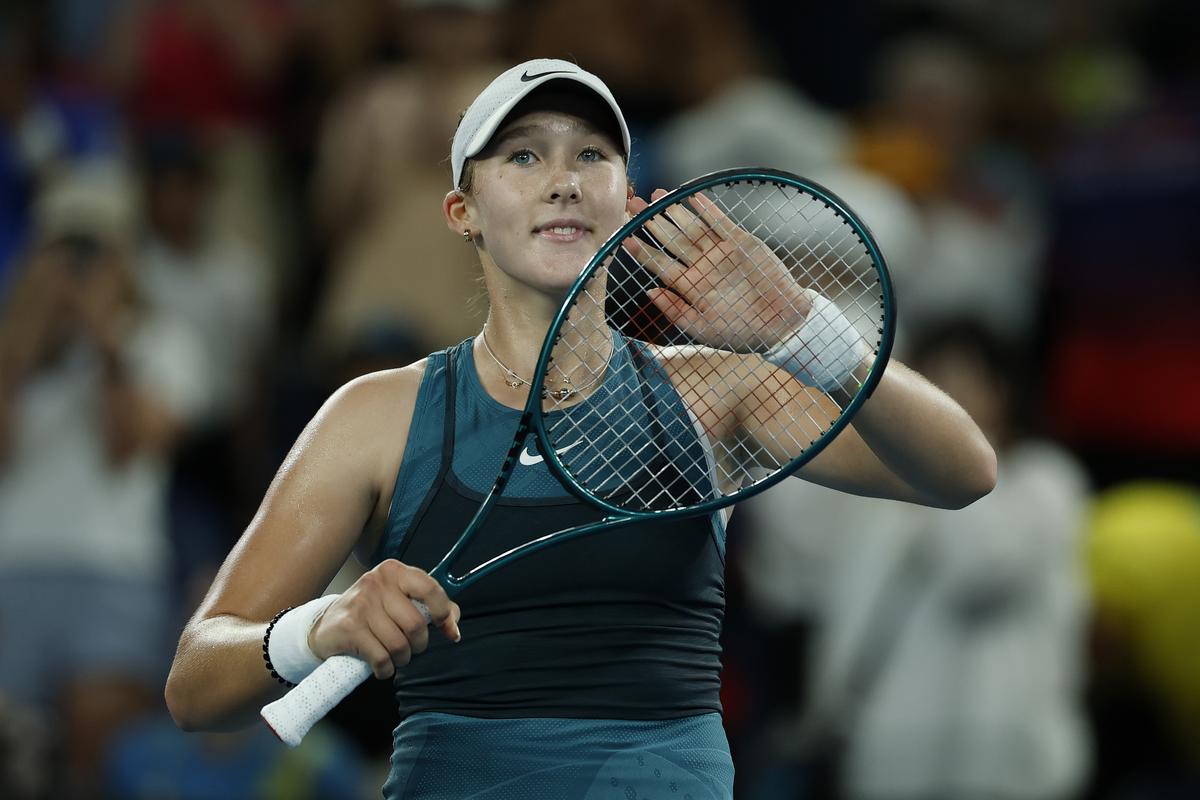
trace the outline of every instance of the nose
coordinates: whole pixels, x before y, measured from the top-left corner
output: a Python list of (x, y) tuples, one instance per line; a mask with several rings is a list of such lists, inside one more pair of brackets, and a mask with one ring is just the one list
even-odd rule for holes
[(556, 172), (548, 183), (546, 195), (549, 202), (577, 202), (580, 198), (580, 188), (577, 174), (572, 170), (563, 169)]

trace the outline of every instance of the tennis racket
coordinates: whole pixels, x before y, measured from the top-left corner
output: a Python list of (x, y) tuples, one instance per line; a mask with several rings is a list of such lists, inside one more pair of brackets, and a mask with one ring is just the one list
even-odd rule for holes
[[(572, 539), (645, 521), (717, 512), (776, 483), (815, 457), (847, 424), (878, 383), (891, 350), (895, 320), (893, 293), (883, 256), (864, 223), (832, 192), (803, 178), (773, 169), (731, 169), (695, 179), (649, 204), (612, 235), (585, 266), (563, 300), (542, 344), (527, 402), (495, 483), (451, 551), (429, 572), (451, 596), (513, 561)], [(499, 498), (531, 434), (553, 475), (572, 493), (605, 513), (603, 520), (539, 537), (476, 566), (459, 564), (459, 557)], [(331, 656), (289, 693), (262, 709), (263, 719), (283, 741), (294, 747), (314, 724), (372, 673), (367, 663), (347, 655)], [(853, 351), (853, 378), (822, 388), (821, 374)], [(616, 372), (614, 355), (621, 348), (636, 350), (651, 369)], [(777, 347), (798, 329), (810, 340), (789, 350), (787, 371), (778, 367)], [(677, 397), (671, 399), (648, 386), (647, 373), (665, 376)], [(820, 329), (831, 308), (841, 325), (832, 337)]]

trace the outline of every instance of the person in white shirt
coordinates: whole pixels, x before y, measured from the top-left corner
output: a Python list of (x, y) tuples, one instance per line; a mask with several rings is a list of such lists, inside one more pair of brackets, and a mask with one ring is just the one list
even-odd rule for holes
[(1000, 464), (996, 489), (967, 508), (952, 512), (891, 501), (860, 498), (795, 481), (746, 503), (755, 524), (743, 563), (752, 602), (776, 621), (809, 617), (816, 624), (806, 708), (799, 719), (784, 725), (779, 740), (810, 752), (789, 754), (796, 759), (834, 743), (836, 779), (842, 796), (856, 800), (964, 800), (1003, 798), (1042, 800), (1071, 797), (1084, 785), (1090, 748), (1080, 701), (1086, 599), (1077, 550), (1089, 496), (1086, 475), (1073, 457), (1055, 444), (1023, 437), (1012, 427), (1013, 374), (996, 340), (981, 326), (963, 321), (928, 331), (915, 341), (912, 362), (972, 414), (997, 449)]
[(172, 449), (190, 423), (204, 414), (212, 395), (203, 350), (188, 328), (139, 304), (128, 267), (133, 219), (132, 198), (119, 170), (97, 165), (78, 168), (50, 186), (39, 199), (36, 240), (0, 313), (0, 697), (41, 712), (63, 736), (68, 759), (65, 792), (93, 785), (103, 751), (112, 733), (123, 723), (152, 706), (155, 690), (164, 678), (163, 639), (168, 633), (166, 495)]

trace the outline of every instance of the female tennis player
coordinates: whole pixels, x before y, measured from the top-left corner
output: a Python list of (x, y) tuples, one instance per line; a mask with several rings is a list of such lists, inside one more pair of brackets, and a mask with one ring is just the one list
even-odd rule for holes
[[(487, 576), (452, 600), (426, 571), (444, 555), (478, 507), (508, 449), (546, 331), (581, 268), (615, 230), (646, 206), (626, 177), (630, 138), (618, 104), (599, 78), (563, 60), (534, 60), (500, 74), (472, 103), (455, 134), (451, 154), (454, 188), (443, 201), (447, 226), (478, 250), (489, 297), (489, 315), (479, 335), (411, 365), (355, 379), (333, 395), (300, 437), (208, 594), (183, 633), (165, 693), (172, 714), (184, 729), (214, 728), (248, 720), (284, 681), (297, 682), (332, 654), (353, 654), (370, 664), (376, 678), (392, 680), (400, 710), (385, 798), (659, 797), (724, 798), (732, 796), (733, 768), (719, 713), (719, 641), (723, 609), (724, 528), (719, 514), (635, 525), (547, 549)], [(996, 456), (966, 412), (919, 375), (893, 361), (852, 423), (796, 474), (845, 491), (942, 507), (962, 507), (992, 489)], [(736, 418), (751, 441), (766, 440), (773, 418), (718, 406), (708, 384), (723, 377), (695, 351), (627, 347), (616, 336), (581, 356), (556, 358), (547, 376), (547, 394), (564, 403), (579, 402), (634, 362), (654, 360), (704, 437)], [(466, 560), (471, 562), (598, 515), (551, 476), (542, 454), (527, 447)], [(318, 597), (352, 551), (371, 566), (344, 594)], [(798, 380), (833, 391), (862, 379), (858, 363), (839, 363), (831, 377), (794, 373)], [(667, 318), (687, 325), (688, 310), (677, 295), (661, 290), (653, 302)], [(737, 323), (771, 316), (750, 308), (729, 316), (729, 330), (697, 330), (697, 336), (733, 340)], [(719, 305), (731, 294), (715, 273), (697, 290)], [(768, 334), (783, 343), (805, 329), (799, 319), (780, 321)], [(680, 277), (647, 254), (647, 264), (668, 287)], [(701, 205), (698, 213), (710, 222), (721, 212)]]

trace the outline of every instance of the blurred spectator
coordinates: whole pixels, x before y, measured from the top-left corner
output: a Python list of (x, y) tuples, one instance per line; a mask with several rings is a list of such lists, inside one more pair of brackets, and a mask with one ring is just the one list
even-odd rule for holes
[(717, 2), (691, 3), (681, 19), (675, 45), (680, 54), (673, 77), (686, 106), (660, 124), (651, 142), (659, 185), (644, 187), (647, 192), (661, 184), (665, 189), (713, 171), (732, 167), (761, 166), (787, 170), (817, 181), (846, 201), (871, 229), (902, 292), (909, 276), (918, 274), (925, 256), (925, 236), (917, 210), (909, 199), (890, 182), (849, 162), (854, 139), (849, 124), (839, 115), (812, 102), (792, 84), (772, 74), (762, 46), (735, 5)]
[(200, 132), (266, 124), (272, 109), (269, 100), (287, 42), (289, 4), (280, 0), (245, 0), (231, 3), (224, 0), (135, 0), (125, 3), (110, 42), (106, 65), (112, 88), (123, 98), (134, 127), (139, 131), (178, 124)]
[(850, 140), (848, 127), (841, 117), (813, 103), (793, 85), (772, 75), (767, 60), (746, 21), (735, 5), (707, 0), (691, 4), (679, 20), (675, 47), (680, 63), (671, 66), (671, 78), (683, 106), (658, 126), (654, 144), (663, 177), (674, 185), (710, 171), (729, 167), (761, 165), (787, 169), (804, 174), (811, 169), (844, 162)]
[(139, 150), (144, 202), (143, 234), (138, 244), (133, 278), (146, 305), (188, 328), (203, 352), (204, 374), (210, 401), (202, 418), (196, 419), (176, 450), (169, 498), (170, 526), (176, 570), (176, 600), (185, 605), (177, 610), (185, 617), (192, 608), (186, 605), (188, 583), (211, 580), (210, 570), (220, 563), (241, 526), (242, 498), (257, 488), (249, 477), (257, 463), (258, 433), (249, 415), (265, 382), (260, 375), (274, 331), (275, 306), (268, 269), (258, 250), (247, 245), (237, 231), (230, 231), (215, 214), (217, 182), (210, 150), (192, 134), (179, 129), (164, 129), (145, 134)]
[(317, 317), (315, 334), (319, 348), (325, 355), (340, 353), (357, 337), (358, 328), (390, 317), (421, 334), (426, 348), (439, 348), (462, 340), (480, 328), (482, 306), (462, 300), (480, 294), (475, 252), (446, 230), (441, 211), (441, 200), (452, 187), (446, 160), (457, 119), (473, 97), (503, 65), (498, 64), (505, 47), (506, 23), (503, 0), (410, 0), (396, 4), (391, 25), (409, 59), (397, 65), (375, 72), (347, 90), (330, 111), (322, 131), (320, 160), (314, 184), (317, 215), (331, 241), (333, 254), (329, 282)]
[(28, 238), (31, 221), (31, 204), (41, 185), (73, 158), (113, 155), (119, 147), (119, 127), (111, 104), (82, 90), (55, 86), (41, 68), (33, 10), (14, 5), (0, 10), (0, 298), (11, 284), (11, 271)]
[(814, 613), (817, 626), (806, 708), (800, 723), (780, 722), (771, 745), (796, 757), (821, 747), (832, 760), (839, 797), (879, 799), (1070, 798), (1084, 785), (1090, 750), (1081, 712), (1082, 628), (1086, 611), (1078, 548), (1088, 490), (1082, 469), (1067, 453), (1047, 442), (1030, 439), (1015, 426), (1011, 403), (1013, 363), (991, 335), (974, 323), (957, 323), (926, 334), (917, 342), (912, 364), (968, 408), (1001, 455), (999, 482), (994, 492), (960, 512), (851, 497), (797, 481), (752, 499), (743, 510), (753, 515), (754, 536), (741, 566), (751, 602), (768, 624)]
[(35, 243), (0, 318), (0, 691), (56, 720), (68, 759), (62, 790), (87, 796), (112, 733), (158, 700), (166, 666), (167, 640), (165, 500), (171, 452), (183, 432), (206, 412), (211, 399), (204, 353), (190, 329), (140, 303), (130, 272), (134, 195), (122, 172), (110, 163), (80, 167), (51, 184), (38, 199)]
[(1046, 238), (1046, 222), (1032, 166), (1019, 152), (994, 139), (991, 129), (995, 93), (983, 57), (964, 43), (945, 36), (915, 35), (891, 43), (876, 65), (875, 99), (864, 111), (854, 147), (856, 162), (903, 188), (917, 205), (926, 237), (923, 256), (899, 287), (907, 326), (916, 329), (959, 314), (972, 314), (1009, 339), (1028, 345), (1034, 331), (1034, 310), (1041, 285), (1040, 265)]
[(266, 265), (255, 251), (213, 221), (214, 179), (209, 155), (194, 137), (180, 130), (161, 130), (147, 136), (141, 149), (145, 183), (147, 234), (141, 246), (134, 276), (146, 301), (162, 312), (191, 326), (206, 349), (214, 402), (212, 423), (225, 422), (246, 402), (252, 376), (272, 330), (274, 312)]
[[(709, 85), (723, 67), (742, 68), (715, 54), (713, 69), (695, 61), (697, 39), (714, 37), (704, 31), (706, 25), (720, 25), (730, 19), (737, 21), (736, 9), (724, 15), (718, 7), (733, 5), (715, 0), (659, 0), (650, 4), (639, 0), (613, 0), (600, 4), (583, 0), (534, 0), (528, 3), (515, 34), (518, 61), (533, 58), (559, 58), (574, 62), (603, 77), (607, 85), (620, 100), (633, 145), (628, 169), (636, 185), (646, 194), (662, 182), (654, 131), (675, 113), (699, 100), (694, 89)], [(698, 69), (702, 72), (693, 78), (691, 71)], [(712, 32), (720, 38), (720, 29)]]
[(35, 711), (17, 704), (0, 692), (0, 794), (9, 800), (39, 800), (50, 796), (51, 780), (51, 737), (47, 719)]
[(282, 69), (297, 26), (297, 5), (286, 0), (153, 0), (132, 0), (124, 4), (110, 38), (105, 68), (110, 89), (120, 100), (137, 142), (165, 131), (184, 131), (205, 151), (212, 180), (207, 222), (224, 234), (235, 237), (261, 254), (272, 293), (283, 278), (274, 273), (286, 253), (287, 238), (280, 229), (284, 222), (274, 168), (278, 157), (270, 140), (279, 114), (278, 101)]

